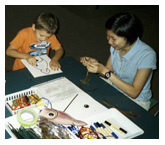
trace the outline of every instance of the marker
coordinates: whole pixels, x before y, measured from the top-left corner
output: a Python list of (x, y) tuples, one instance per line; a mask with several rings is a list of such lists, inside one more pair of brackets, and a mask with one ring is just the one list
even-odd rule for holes
[(76, 129), (75, 125), (71, 125), (72, 128), (77, 135), (78, 135), (79, 130), (78, 126)]
[(26, 75), (28, 80), (31, 81), (33, 80), (27, 75)]
[(110, 128), (106, 123), (103, 123), (103, 124), (107, 129), (110, 133), (111, 134), (115, 137), (114, 138), (118, 139), (119, 138)]
[(90, 127), (91, 128), (94, 133), (95, 131), (95, 129), (91, 124)]
[(101, 124), (100, 124), (105, 131), (107, 135), (108, 138), (110, 139), (114, 139), (116, 138), (112, 135), (112, 131), (110, 131), (107, 129), (108, 128), (104, 126), (102, 122)]
[(90, 124), (90, 128), (95, 132), (96, 131), (98, 135), (99, 139), (103, 138), (101, 137), (103, 136), (99, 134), (97, 129), (91, 125)]
[(123, 134), (127, 134), (127, 131), (120, 127), (108, 120), (106, 120), (105, 123), (110, 126), (117, 130), (118, 131)]
[[(93, 123), (97, 132), (100, 132), (98, 133), (100, 138), (106, 139), (106, 137), (104, 136), (104, 134), (103, 134), (102, 130), (99, 127), (96, 123)], [(101, 133), (100, 135), (99, 133)], [(102, 134), (102, 135), (101, 135)]]
[(100, 129), (102, 133), (107, 139), (106, 135), (107, 137), (107, 134), (103, 127), (98, 123), (100, 122), (96, 122), (96, 123)]
[(8, 102), (6, 104), (11, 108), (9, 109), (13, 110), (9, 103)]
[(76, 131), (77, 130), (75, 130), (71, 127), (68, 126), (68, 128), (72, 133), (78, 137), (79, 137), (79, 136)]

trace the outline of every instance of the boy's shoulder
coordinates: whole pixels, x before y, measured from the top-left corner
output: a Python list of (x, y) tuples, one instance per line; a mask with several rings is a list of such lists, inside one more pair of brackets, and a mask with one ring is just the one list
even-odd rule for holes
[(28, 27), (21, 29), (19, 32), (19, 33), (24, 34), (32, 33), (32, 27)]

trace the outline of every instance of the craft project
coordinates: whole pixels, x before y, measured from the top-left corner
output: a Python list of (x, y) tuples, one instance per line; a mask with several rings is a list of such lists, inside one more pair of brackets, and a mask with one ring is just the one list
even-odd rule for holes
[(49, 64), (51, 60), (47, 55), (43, 55), (39, 56), (36, 56), (37, 64), (34, 66), (30, 65), (25, 59), (21, 59), (22, 63), (26, 66), (29, 71), (30, 71), (34, 78), (48, 75), (60, 73), (62, 72), (61, 70), (57, 70), (55, 71), (51, 70), (50, 66), (49, 65)]
[(75, 124), (73, 125), (82, 126), (88, 125), (84, 122), (79, 120), (77, 120), (75, 119), (66, 113), (65, 113), (61, 111), (56, 110), (54, 109), (44, 108), (39, 114), (39, 116), (46, 118), (51, 122), (55, 123), (55, 124), (70, 125)]

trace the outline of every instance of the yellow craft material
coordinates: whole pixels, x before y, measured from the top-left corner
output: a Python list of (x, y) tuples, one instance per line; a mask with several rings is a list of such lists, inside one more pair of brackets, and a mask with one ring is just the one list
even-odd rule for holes
[[(19, 110), (17, 114), (17, 119), (20, 124), (25, 127), (29, 127), (35, 125), (37, 122), (38, 117), (37, 113), (33, 110), (29, 108), (25, 108), (20, 110)], [(33, 119), (31, 121), (25, 120), (24, 121), (22, 117), (21, 117), (24, 113), (28, 113), (32, 115), (33, 117)]]

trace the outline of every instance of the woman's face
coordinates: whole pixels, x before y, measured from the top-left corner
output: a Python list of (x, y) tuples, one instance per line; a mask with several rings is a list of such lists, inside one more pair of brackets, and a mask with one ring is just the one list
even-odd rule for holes
[(114, 49), (118, 50), (126, 48), (128, 45), (126, 38), (124, 37), (117, 36), (113, 31), (109, 30), (107, 30), (107, 38), (108, 42)]

